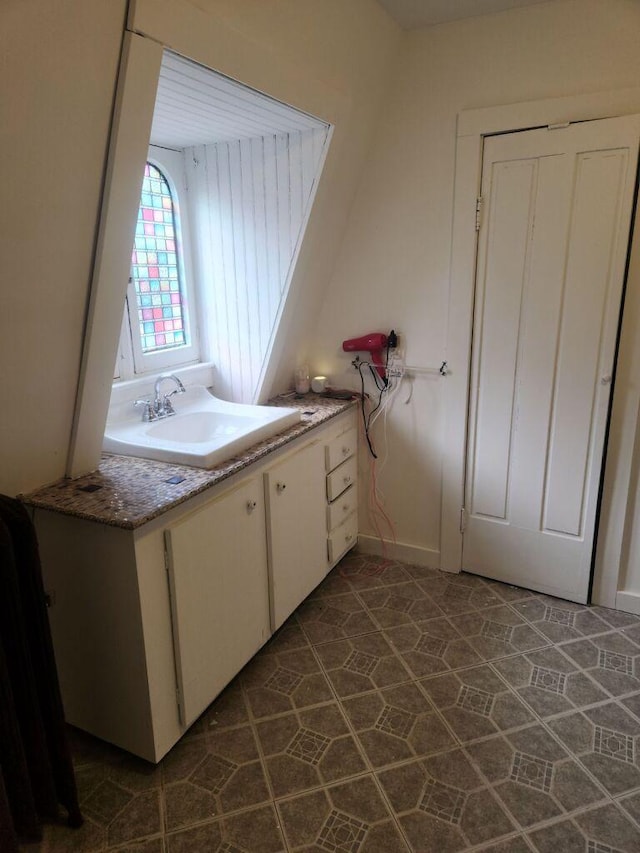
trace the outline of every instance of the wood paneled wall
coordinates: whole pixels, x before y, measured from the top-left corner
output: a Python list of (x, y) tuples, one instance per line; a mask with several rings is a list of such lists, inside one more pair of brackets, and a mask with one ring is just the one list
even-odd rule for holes
[(218, 379), (214, 391), (219, 397), (240, 402), (253, 402), (258, 395), (260, 377), (271, 347), (287, 292), (292, 270), (311, 206), (324, 159), (329, 128), (322, 126), (317, 129), (192, 147), (185, 150), (185, 157), (195, 274), (199, 280), (203, 303), (201, 307), (207, 318), (205, 348), (216, 365)]

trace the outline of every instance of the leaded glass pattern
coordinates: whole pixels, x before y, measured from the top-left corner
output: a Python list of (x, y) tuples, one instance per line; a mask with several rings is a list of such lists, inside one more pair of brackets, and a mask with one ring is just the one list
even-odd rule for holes
[(146, 163), (132, 257), (132, 279), (135, 291), (141, 347), (144, 353), (186, 345), (184, 322), (183, 291), (179, 270), (176, 241), (176, 228), (174, 202), (168, 183), (161, 171), (150, 163)]

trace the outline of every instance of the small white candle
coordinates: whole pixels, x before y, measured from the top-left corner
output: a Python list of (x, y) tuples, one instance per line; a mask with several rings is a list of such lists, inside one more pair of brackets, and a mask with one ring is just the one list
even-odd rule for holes
[(311, 386), (313, 391), (317, 393), (322, 393), (326, 390), (327, 384), (327, 376), (316, 376), (312, 379)]

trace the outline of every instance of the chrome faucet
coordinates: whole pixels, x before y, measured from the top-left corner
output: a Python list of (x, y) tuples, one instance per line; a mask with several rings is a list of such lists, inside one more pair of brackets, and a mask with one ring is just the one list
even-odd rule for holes
[[(178, 377), (172, 374), (162, 374), (156, 381), (154, 387), (154, 400), (152, 401), (143, 399), (135, 400), (134, 405), (144, 405), (142, 420), (146, 422), (152, 421), (168, 417), (174, 415), (175, 411), (170, 399), (174, 395), (180, 393), (185, 393), (186, 389)], [(161, 383), (165, 380), (171, 380), (175, 383), (176, 388), (167, 394), (161, 394)]]
[[(157, 418), (167, 417), (176, 413), (169, 398), (176, 394), (185, 393), (186, 389), (180, 379), (175, 374), (162, 374), (156, 381), (154, 387), (154, 395), (153, 408)], [(171, 380), (175, 383), (176, 388), (167, 394), (161, 394), (160, 389), (162, 382), (166, 380)]]

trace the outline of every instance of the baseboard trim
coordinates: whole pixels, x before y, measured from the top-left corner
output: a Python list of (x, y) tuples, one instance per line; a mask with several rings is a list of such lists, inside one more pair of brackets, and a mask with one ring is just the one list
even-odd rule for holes
[(640, 593), (627, 591), (617, 591), (616, 596), (615, 605), (617, 610), (619, 610), (637, 615), (640, 615)]
[[(384, 541), (384, 554), (390, 558), (416, 565), (425, 567), (440, 568), (440, 551), (410, 544)], [(383, 556), (383, 545), (377, 537), (359, 533), (357, 549), (362, 553)]]

